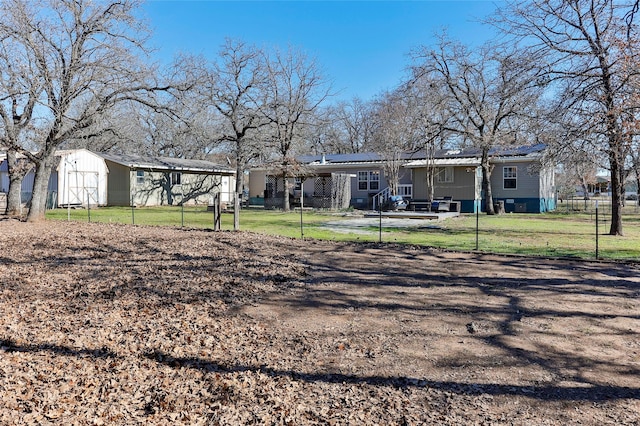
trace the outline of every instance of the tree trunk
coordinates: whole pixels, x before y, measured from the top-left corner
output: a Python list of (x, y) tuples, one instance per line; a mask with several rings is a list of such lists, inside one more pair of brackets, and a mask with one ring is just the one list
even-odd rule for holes
[(52, 151), (51, 153), (45, 153), (44, 157), (36, 167), (32, 197), (29, 210), (27, 217), (27, 222), (33, 222), (40, 221), (45, 219), (46, 204), (48, 193), (48, 186), (52, 168), (51, 164), (54, 156)]
[(24, 167), (21, 168), (18, 162), (16, 150), (7, 150), (7, 162), (8, 168), (9, 186), (7, 196), (7, 205), (6, 214), (12, 217), (17, 217), (21, 216), (22, 208), (21, 192), (23, 180), (30, 168)]
[(240, 231), (240, 214), (241, 200), (243, 189), (244, 171), (239, 161), (238, 160), (236, 170), (235, 194), (234, 205), (234, 231)]
[(491, 178), (492, 168), (489, 162), (488, 149), (483, 149), (481, 161), (482, 177), (482, 190), (484, 193), (484, 197), (486, 213), (488, 215), (495, 215), (495, 210), (493, 204), (493, 200), (491, 186)]
[(283, 195), (283, 211), (285, 212), (289, 212), (290, 210), (289, 186), (287, 177), (286, 173), (283, 173), (283, 184), (284, 188)]
[(624, 177), (622, 166), (618, 158), (617, 152), (612, 148), (609, 158), (610, 162), (611, 178), (611, 224), (609, 234), (612, 235), (623, 235), (622, 219), (622, 212), (624, 197)]

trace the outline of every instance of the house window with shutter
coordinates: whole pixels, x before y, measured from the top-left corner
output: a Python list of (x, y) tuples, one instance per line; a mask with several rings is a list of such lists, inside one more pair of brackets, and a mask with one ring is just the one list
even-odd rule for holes
[(503, 189), (517, 189), (517, 166), (505, 166), (503, 169)]

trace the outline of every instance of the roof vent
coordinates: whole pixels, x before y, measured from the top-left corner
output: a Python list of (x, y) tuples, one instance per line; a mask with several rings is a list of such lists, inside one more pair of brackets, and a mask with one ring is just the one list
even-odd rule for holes
[(320, 164), (326, 164), (326, 161), (325, 154), (322, 154), (322, 155), (321, 159)]

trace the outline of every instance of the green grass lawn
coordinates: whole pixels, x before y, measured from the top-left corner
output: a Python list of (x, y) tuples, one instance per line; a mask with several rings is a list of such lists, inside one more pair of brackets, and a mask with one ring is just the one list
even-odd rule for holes
[[(595, 215), (591, 212), (566, 212), (560, 209), (556, 213), (540, 214), (508, 214), (492, 216), (480, 215), (477, 238), (479, 250), (485, 252), (521, 254), (543, 256), (594, 258), (596, 245)], [(74, 210), (59, 209), (47, 211), (47, 218), (57, 220), (67, 220), (68, 214), (71, 221), (87, 221), (100, 222), (127, 223), (132, 224), (213, 229), (213, 214), (204, 207), (161, 207), (131, 209), (108, 207), (89, 210), (82, 209)], [(476, 215), (463, 215), (459, 217), (437, 222), (425, 221), (423, 226), (412, 228), (382, 228), (382, 242), (423, 245), (455, 250), (476, 250)], [(627, 209), (623, 218), (625, 236), (620, 237), (608, 236), (610, 217), (604, 212), (600, 214), (598, 239), (599, 257), (603, 259), (630, 260), (640, 261), (640, 213), (632, 209)], [(301, 217), (299, 212), (286, 213), (259, 209), (244, 209), (241, 213), (241, 230), (246, 231), (301, 238)], [(322, 225), (328, 221), (349, 220), (344, 214), (304, 211), (302, 217), (304, 237), (316, 239), (377, 242), (379, 238), (378, 227), (370, 227), (367, 234), (352, 232), (337, 232)], [(226, 213), (222, 215), (222, 230), (233, 230), (233, 214)]]

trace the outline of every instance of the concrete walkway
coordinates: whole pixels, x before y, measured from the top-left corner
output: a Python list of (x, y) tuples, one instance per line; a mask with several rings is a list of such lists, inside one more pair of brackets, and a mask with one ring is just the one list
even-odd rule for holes
[[(443, 219), (459, 216), (457, 212), (438, 213), (422, 212), (382, 212), (382, 228), (422, 229), (431, 228), (439, 228), (438, 222)], [(330, 221), (322, 224), (321, 226), (332, 230), (335, 232), (361, 234), (374, 234), (378, 232), (370, 229), (380, 227), (380, 214), (376, 212), (365, 213), (364, 217), (358, 217), (336, 221)]]

